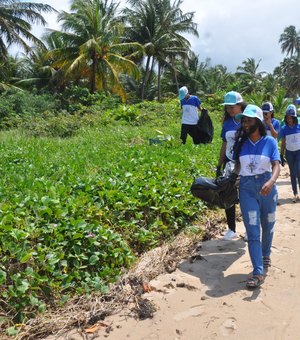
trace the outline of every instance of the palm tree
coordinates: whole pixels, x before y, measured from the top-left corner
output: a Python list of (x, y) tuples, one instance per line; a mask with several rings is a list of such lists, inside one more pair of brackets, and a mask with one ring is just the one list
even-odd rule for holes
[(98, 90), (110, 90), (118, 94), (124, 101), (126, 97), (125, 91), (120, 81), (120, 75), (125, 74), (129, 75), (136, 79), (139, 77), (139, 70), (133, 59), (138, 53), (143, 54), (142, 46), (137, 43), (124, 43), (120, 41), (124, 31), (124, 27), (120, 21), (115, 16), (118, 4), (104, 0), (74, 0), (71, 6), (71, 13), (61, 12), (58, 18), (62, 23), (62, 31), (51, 31), (50, 36), (53, 40), (62, 40), (62, 47), (56, 48), (49, 52), (49, 56), (55, 60), (52, 66), (63, 70), (66, 78), (76, 82), (81, 81), (86, 81), (92, 93)]
[(4, 60), (0, 61), (0, 92), (5, 91), (10, 89), (21, 90), (16, 83), (19, 78), (19, 70), (21, 69), (20, 65), (20, 61), (15, 57), (9, 56)]
[(46, 21), (41, 14), (43, 12), (47, 13), (55, 10), (51, 6), (41, 3), (23, 2), (20, 0), (0, 0), (0, 33), (1, 31), (0, 40), (0, 61), (6, 59), (8, 55), (8, 47), (14, 44), (20, 45), (26, 52), (30, 51), (30, 47), (27, 42), (33, 42), (41, 46), (42, 42), (30, 32), (32, 27), (31, 24), (38, 24), (45, 25)]
[[(205, 62), (200, 62), (199, 57), (194, 52), (190, 52), (187, 60), (183, 62), (181, 60), (177, 60), (176, 65), (176, 69), (178, 76), (178, 83), (183, 84), (188, 84), (189, 92), (196, 94), (200, 89), (205, 92), (207, 92), (208, 83), (206, 78), (209, 67), (210, 61), (208, 58)], [(177, 84), (174, 81), (174, 74), (173, 79), (171, 78), (172, 74), (169, 75), (173, 84), (172, 88), (174, 92), (178, 92)]]
[(300, 53), (300, 34), (299, 30), (297, 33), (295, 26), (292, 25), (285, 28), (283, 33), (280, 36), (279, 43), (281, 43), (281, 47), (282, 53), (285, 53), (291, 57), (295, 54), (299, 55)]
[(280, 85), (286, 89), (287, 95), (287, 96), (292, 97), (296, 96), (299, 92), (300, 86), (300, 55), (298, 55), (291, 58), (286, 58), (281, 62), (279, 67), (277, 67), (274, 71), (274, 75), (276, 75), (280, 82)]
[(172, 69), (176, 76), (176, 71), (175, 66), (177, 58), (187, 58), (190, 47), (189, 41), (181, 35), (184, 33), (189, 33), (198, 36), (197, 25), (193, 22), (194, 12), (183, 13), (180, 7), (183, 1), (179, 0), (172, 2), (169, 0), (130, 0), (128, 1), (132, 8), (126, 8), (123, 12), (125, 21), (127, 25), (126, 37), (127, 41), (137, 41), (144, 46), (146, 55), (145, 71), (141, 87), (141, 99), (144, 99), (144, 92), (146, 84), (150, 82), (155, 64), (157, 67), (157, 81), (158, 101), (161, 96), (160, 89), (160, 83), (163, 70), (167, 68)]
[(242, 85), (242, 90), (248, 93), (250, 93), (257, 89), (258, 85), (261, 83), (263, 75), (267, 73), (263, 71), (262, 72), (258, 72), (259, 64), (260, 66), (261, 59), (260, 59), (257, 64), (254, 58), (248, 58), (242, 62), (243, 66), (239, 66), (238, 65), (236, 74), (241, 77)]

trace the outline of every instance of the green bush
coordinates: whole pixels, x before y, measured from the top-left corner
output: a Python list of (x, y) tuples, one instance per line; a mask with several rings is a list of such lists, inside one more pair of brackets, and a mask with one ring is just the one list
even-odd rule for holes
[[(0, 273), (2, 312), (13, 322), (24, 322), (47, 308), (48, 304), (61, 304), (74, 294), (90, 293), (95, 290), (106, 291), (109, 283), (115, 280), (125, 267), (130, 265), (136, 256), (170, 239), (183, 230), (190, 227), (206, 207), (201, 201), (194, 198), (189, 191), (193, 179), (201, 174), (209, 177), (213, 174), (221, 141), (218, 137), (209, 145), (193, 145), (190, 140), (182, 147), (179, 137), (180, 131), (180, 111), (177, 100), (163, 103), (142, 103), (134, 105), (128, 110), (121, 109), (122, 119), (116, 120), (120, 114), (119, 110), (106, 110), (102, 115), (96, 114), (75, 115), (46, 113), (36, 116), (24, 115), (18, 123), (19, 130), (1, 133), (1, 142), (0, 185), (1, 190), (0, 217)], [(162, 142), (150, 145), (149, 140), (158, 138)], [(135, 119), (128, 124), (127, 112)], [(219, 134), (220, 127), (215, 127)], [(55, 137), (70, 137), (64, 139)]]
[(59, 107), (59, 102), (51, 95), (38, 95), (25, 91), (15, 91), (2, 94), (0, 98), (0, 119), (13, 117), (17, 116), (28, 115), (34, 116), (39, 115), (46, 111), (56, 111)]

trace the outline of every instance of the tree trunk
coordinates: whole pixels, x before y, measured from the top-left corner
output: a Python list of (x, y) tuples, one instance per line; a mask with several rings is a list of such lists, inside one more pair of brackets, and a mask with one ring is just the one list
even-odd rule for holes
[(147, 60), (146, 65), (145, 72), (142, 83), (141, 90), (141, 100), (145, 99), (144, 98), (145, 88), (147, 81), (149, 73), (149, 69), (150, 59), (152, 57), (148, 56), (147, 55)]
[(161, 65), (159, 61), (158, 64), (158, 68), (157, 83), (157, 88), (158, 86), (157, 93), (157, 100), (160, 101), (161, 99)]
[(93, 53), (92, 58), (91, 72), (90, 79), (90, 89), (91, 93), (95, 93), (96, 91), (96, 77), (97, 63), (97, 59), (95, 53)]

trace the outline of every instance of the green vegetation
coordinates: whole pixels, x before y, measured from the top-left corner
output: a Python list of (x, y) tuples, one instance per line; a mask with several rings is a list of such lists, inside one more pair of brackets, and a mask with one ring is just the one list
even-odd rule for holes
[[(163, 104), (145, 103), (126, 107), (122, 105), (111, 114), (111, 123), (103, 125), (98, 115), (81, 116), (80, 127), (73, 138), (33, 137), (31, 129), (24, 129), (22, 124), (16, 129), (0, 132), (1, 161), (0, 243), (1, 257), (0, 262), (1, 308), (12, 322), (23, 322), (46, 309), (47, 304), (62, 303), (75, 294), (87, 294), (92, 291), (107, 292), (107, 284), (116, 280), (124, 268), (128, 267), (141, 253), (152, 248), (173, 237), (196, 220), (205, 208), (203, 203), (193, 198), (189, 191), (193, 178), (201, 174), (213, 175), (220, 141), (216, 140), (213, 144), (196, 146), (190, 143), (183, 148), (179, 141), (180, 111), (177, 100)], [(162, 143), (151, 145), (148, 140), (158, 138)], [(45, 125), (49, 124), (47, 116), (41, 117)]]
[[(24, 323), (51, 306), (63, 305), (71, 296), (95, 292), (106, 293), (109, 285), (144, 252), (171, 239), (180, 232), (193, 225), (207, 207), (188, 192), (194, 177), (201, 175), (212, 176), (219, 154), (222, 110), (219, 105), (226, 91), (235, 90), (241, 92), (246, 102), (260, 105), (269, 99), (274, 105), (276, 118), (281, 119), (285, 108), (299, 92), (300, 76), (300, 36), (294, 25), (287, 27), (279, 39), (282, 50), (287, 56), (271, 75), (258, 71), (260, 62), (248, 57), (234, 73), (229, 73), (224, 65), (210, 66), (209, 60), (202, 63), (192, 50), (188, 40), (182, 34), (188, 33), (198, 35), (193, 12), (185, 12), (181, 9), (182, 1), (158, 0), (130, 0), (127, 8), (118, 13), (116, 1), (88, 0), (71, 0), (70, 12), (58, 13), (62, 31), (49, 31), (41, 41), (31, 34), (31, 23), (45, 23), (42, 13), (53, 11), (51, 6), (15, 0), (0, 1), (0, 80), (0, 146), (1, 150), (0, 207), (0, 320), (2, 329), (10, 326), (8, 334), (15, 335), (14, 323)], [(190, 142), (184, 146), (179, 143), (180, 111), (178, 101), (168, 99), (176, 97), (179, 86), (188, 85), (191, 93), (199, 95), (210, 112), (215, 126), (215, 137), (212, 144), (195, 146)], [(8, 47), (16, 42), (27, 52), (21, 58), (9, 56)]]

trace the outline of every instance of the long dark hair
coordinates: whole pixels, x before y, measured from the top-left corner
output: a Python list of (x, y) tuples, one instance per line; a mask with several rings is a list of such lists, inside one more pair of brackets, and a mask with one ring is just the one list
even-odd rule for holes
[[(298, 121), (297, 117), (293, 116), (292, 115), (293, 120), (293, 124), (295, 125), (299, 122)], [(285, 124), (288, 125), (287, 121), (286, 117), (287, 119), (287, 115), (285, 115), (284, 120)]]
[[(239, 155), (241, 151), (241, 149), (245, 141), (247, 140), (248, 136), (243, 129), (243, 125), (241, 120), (241, 125), (239, 129), (237, 131), (235, 137), (235, 142), (233, 148), (233, 156), (235, 161), (239, 163)], [(259, 130), (259, 132), (262, 137), (267, 135), (265, 126), (261, 120), (257, 118), (254, 119), (256, 119), (256, 123), (255, 124)]]

